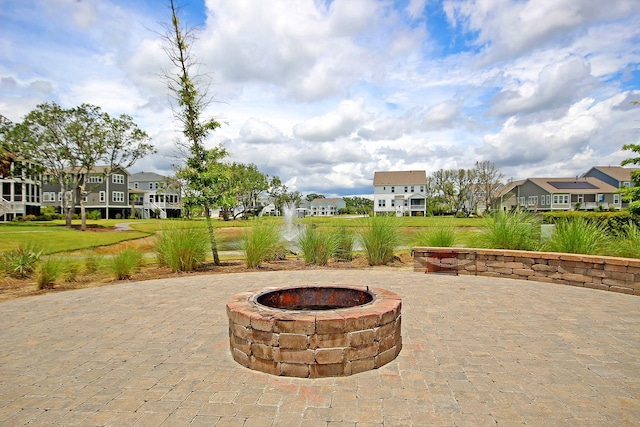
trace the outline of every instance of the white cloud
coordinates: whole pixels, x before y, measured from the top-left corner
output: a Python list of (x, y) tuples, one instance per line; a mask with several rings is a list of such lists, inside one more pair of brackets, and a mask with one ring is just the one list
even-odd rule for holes
[(367, 112), (363, 100), (354, 101), (346, 100), (339, 105), (337, 111), (333, 111), (321, 116), (312, 118), (302, 123), (296, 125), (293, 129), (294, 136), (309, 141), (333, 141), (340, 137), (349, 136), (351, 133), (356, 131), (359, 126), (370, 118), (371, 114)]

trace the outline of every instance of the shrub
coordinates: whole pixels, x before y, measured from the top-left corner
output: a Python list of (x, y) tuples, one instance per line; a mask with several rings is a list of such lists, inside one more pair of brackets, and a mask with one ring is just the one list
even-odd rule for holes
[(277, 254), (283, 251), (279, 227), (274, 222), (260, 221), (256, 225), (245, 231), (242, 238), (242, 249), (245, 254), (245, 263), (248, 268), (258, 268), (262, 262), (266, 260), (271, 259)]
[(76, 262), (68, 262), (65, 269), (65, 274), (64, 281), (67, 282), (75, 282), (80, 269), (79, 264)]
[(102, 263), (102, 257), (98, 256), (87, 256), (85, 259), (85, 271), (90, 274), (96, 273), (100, 267)]
[(349, 262), (353, 260), (353, 252), (355, 244), (355, 233), (350, 229), (343, 226), (339, 226), (335, 232), (334, 237), (336, 246), (334, 255), (337, 261)]
[(35, 277), (36, 285), (37, 289), (52, 288), (60, 273), (61, 269), (61, 263), (59, 259), (48, 258), (41, 262), (36, 270)]
[(155, 249), (158, 262), (161, 266), (167, 266), (173, 271), (193, 271), (205, 261), (209, 246), (207, 234), (202, 232), (203, 229), (182, 227), (175, 227), (177, 228), (168, 229), (159, 234), (156, 240), (156, 247)]
[(87, 213), (86, 214), (86, 218), (90, 220), (97, 220), (101, 219), (101, 212), (98, 210), (93, 210)]
[(336, 236), (326, 230), (322, 230), (313, 225), (307, 225), (299, 235), (298, 239), (298, 243), (304, 259), (306, 263), (310, 264), (327, 265), (329, 258), (334, 254), (337, 247), (337, 243)]
[(451, 247), (454, 246), (457, 240), (457, 233), (455, 227), (445, 226), (439, 226), (421, 231), (416, 235), (415, 246), (447, 247)]
[(530, 250), (537, 250), (540, 245), (540, 218), (530, 213), (513, 213), (499, 212), (494, 215), (485, 218), (485, 223), (481, 232), (473, 241), (477, 246), (495, 249)]
[(377, 216), (369, 219), (367, 226), (360, 236), (368, 261), (370, 265), (385, 265), (393, 260), (394, 252), (399, 245), (400, 241), (400, 235), (399, 224), (397, 218), (392, 216)]
[(25, 278), (30, 276), (34, 271), (37, 264), (38, 263), (43, 252), (43, 248), (38, 248), (33, 244), (29, 242), (18, 247), (1, 255), (1, 260), (7, 274), (13, 277), (20, 278)]
[(115, 255), (114, 257), (109, 259), (109, 266), (114, 275), (117, 280), (122, 280), (130, 278), (132, 274), (140, 268), (142, 264), (142, 253), (132, 249), (124, 249)]
[(590, 221), (582, 217), (577, 217), (571, 220), (559, 221), (556, 225), (555, 229), (550, 238), (544, 245), (545, 250), (556, 252), (584, 254), (591, 255), (602, 254), (606, 249), (610, 239), (605, 229), (601, 224), (594, 221)]
[(634, 223), (630, 222), (624, 227), (623, 232), (619, 234), (615, 242), (614, 249), (615, 255), (623, 257), (634, 258), (640, 258), (640, 228)]

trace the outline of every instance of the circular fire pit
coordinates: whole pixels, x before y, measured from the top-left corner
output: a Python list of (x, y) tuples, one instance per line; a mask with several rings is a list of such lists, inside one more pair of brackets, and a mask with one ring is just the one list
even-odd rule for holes
[(324, 377), (349, 375), (377, 368), (395, 359), (402, 347), (401, 332), (401, 298), (396, 294), (381, 288), (335, 285), (274, 288), (237, 294), (227, 304), (231, 352), (234, 360), (248, 368), (276, 375), (300, 377)]

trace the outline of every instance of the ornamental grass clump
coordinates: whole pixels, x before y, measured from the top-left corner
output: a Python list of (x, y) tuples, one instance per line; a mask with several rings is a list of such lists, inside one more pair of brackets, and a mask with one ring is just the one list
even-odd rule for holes
[(262, 262), (272, 259), (277, 255), (283, 252), (283, 246), (279, 227), (276, 223), (267, 221), (260, 221), (256, 225), (245, 231), (242, 238), (242, 249), (245, 255), (245, 263), (248, 268), (258, 268)]
[(157, 236), (155, 249), (157, 261), (159, 265), (169, 267), (173, 272), (180, 271), (186, 272), (195, 270), (205, 261), (209, 248), (208, 236), (202, 232), (202, 229), (183, 226), (164, 230)]
[(139, 270), (142, 265), (142, 253), (133, 249), (128, 248), (121, 251), (109, 259), (108, 265), (116, 280), (122, 280), (129, 279), (133, 273)]
[(554, 230), (550, 238), (545, 244), (544, 249), (548, 251), (555, 252), (570, 253), (592, 255), (599, 255), (605, 253), (610, 243), (610, 239), (607, 232), (599, 223), (588, 220), (582, 217), (577, 217), (570, 220), (564, 220), (557, 222)]
[(349, 227), (341, 226), (335, 230), (334, 235), (336, 246), (334, 256), (337, 262), (349, 262), (353, 260), (354, 254), (353, 255), (356, 239), (355, 233)]
[(540, 246), (540, 226), (541, 222), (539, 217), (533, 214), (527, 213), (511, 213), (499, 212), (494, 215), (486, 219), (483, 227), (480, 233), (474, 240), (474, 244), (479, 247), (495, 249), (528, 250), (537, 250)]
[(42, 289), (53, 288), (54, 285), (62, 270), (62, 265), (59, 259), (48, 258), (39, 263), (39, 264), (35, 271), (35, 280), (37, 289)]
[(394, 252), (400, 244), (400, 230), (397, 218), (389, 216), (374, 217), (369, 219), (367, 224), (360, 237), (362, 245), (366, 253), (367, 259), (370, 265), (385, 265), (392, 261), (394, 256)]
[(44, 249), (37, 247), (32, 242), (27, 242), (14, 249), (0, 255), (0, 260), (2, 264), (2, 267), (9, 276), (16, 278), (26, 278), (31, 276), (35, 270), (44, 250)]
[(457, 241), (457, 232), (455, 227), (447, 226), (438, 226), (429, 228), (418, 233), (415, 238), (414, 246), (446, 247), (453, 247)]
[(623, 226), (623, 231), (617, 237), (614, 243), (613, 247), (614, 254), (621, 257), (634, 258), (640, 258), (640, 228), (632, 222), (630, 222)]
[(308, 264), (327, 265), (329, 260), (336, 250), (337, 246), (336, 236), (325, 229), (321, 229), (313, 225), (307, 225), (299, 234), (297, 242), (303, 257), (304, 261)]

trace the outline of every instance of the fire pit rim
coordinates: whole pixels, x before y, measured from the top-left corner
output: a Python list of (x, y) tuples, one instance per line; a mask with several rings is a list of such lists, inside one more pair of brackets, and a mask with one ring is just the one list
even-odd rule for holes
[[(299, 313), (304, 313), (325, 312), (339, 310), (356, 309), (362, 307), (366, 307), (375, 303), (379, 299), (385, 299), (379, 296), (377, 292), (381, 289), (375, 289), (376, 292), (368, 286), (346, 285), (337, 285), (333, 284), (327, 285), (313, 284), (315, 285), (296, 285), (281, 287), (264, 288), (262, 292), (254, 291), (249, 298), (249, 302), (256, 304), (258, 306), (267, 310), (276, 310), (283, 312), (294, 314)], [(262, 303), (258, 300), (263, 296), (268, 294), (297, 289), (313, 289), (315, 288), (320, 289), (324, 288), (329, 289), (338, 289), (353, 290), (365, 293), (371, 297), (371, 300), (366, 303), (342, 307), (337, 307), (327, 310), (316, 310), (312, 309), (306, 310), (276, 307)]]

